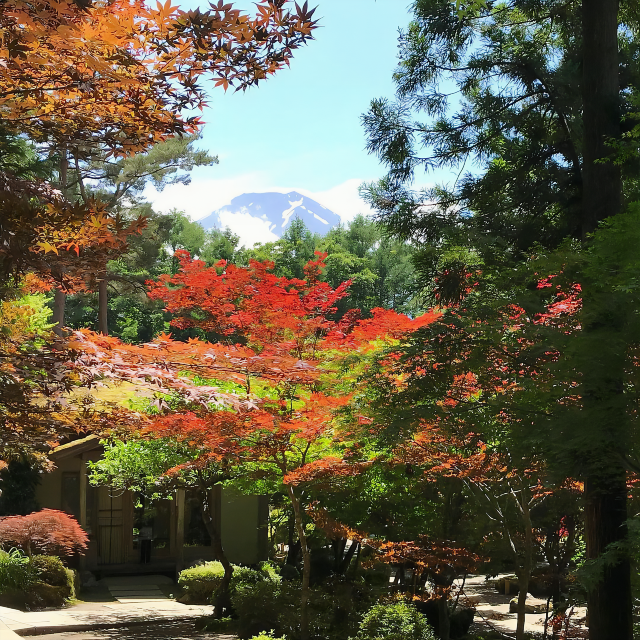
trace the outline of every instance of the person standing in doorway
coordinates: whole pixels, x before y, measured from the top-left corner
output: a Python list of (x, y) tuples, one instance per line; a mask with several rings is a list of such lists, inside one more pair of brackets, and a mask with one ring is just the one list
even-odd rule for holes
[(141, 563), (150, 563), (151, 550), (153, 535), (153, 530), (150, 522), (146, 522), (140, 529), (139, 535), (141, 554)]

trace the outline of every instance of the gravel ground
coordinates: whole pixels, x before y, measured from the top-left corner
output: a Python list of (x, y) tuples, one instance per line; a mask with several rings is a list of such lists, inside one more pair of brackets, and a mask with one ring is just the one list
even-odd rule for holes
[(143, 625), (99, 630), (87, 632), (69, 632), (37, 636), (45, 640), (153, 640), (160, 639), (183, 640), (236, 640), (235, 636), (199, 632), (195, 630), (194, 622), (180, 622), (176, 623), (155, 624), (147, 626)]

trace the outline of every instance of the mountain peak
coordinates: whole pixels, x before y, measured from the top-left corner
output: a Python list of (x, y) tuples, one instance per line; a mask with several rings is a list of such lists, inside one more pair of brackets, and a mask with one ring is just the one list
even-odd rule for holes
[(316, 201), (295, 191), (284, 193), (273, 192), (257, 193), (246, 193), (232, 199), (230, 203), (214, 212), (209, 216), (199, 221), (202, 226), (207, 229), (226, 226), (230, 217), (237, 216), (242, 216), (245, 224), (250, 224), (252, 218), (261, 223), (272, 233), (281, 237), (291, 221), (299, 217), (310, 231), (324, 235), (333, 227), (340, 224), (340, 217), (336, 214)]

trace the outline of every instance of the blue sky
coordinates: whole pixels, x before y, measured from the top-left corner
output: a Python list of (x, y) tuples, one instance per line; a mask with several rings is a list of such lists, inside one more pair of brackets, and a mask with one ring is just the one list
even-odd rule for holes
[[(408, 0), (317, 0), (317, 17), (321, 20), (313, 42), (296, 53), (290, 67), (243, 94), (210, 89), (209, 106), (205, 111), (202, 146), (220, 157), (220, 165), (194, 170), (191, 187), (173, 187), (157, 195), (150, 193), (157, 209), (167, 210), (175, 206), (197, 219), (228, 203), (232, 197), (245, 192), (297, 190), (316, 199), (346, 219), (368, 209), (357, 197), (357, 187), (361, 182), (383, 176), (384, 168), (364, 150), (366, 144), (360, 118), (374, 98), (394, 95), (392, 76), (397, 58), (398, 29), (406, 27), (410, 19)], [(235, 5), (251, 13), (253, 4), (242, 0)], [(179, 3), (185, 9), (203, 4), (191, 0)]]

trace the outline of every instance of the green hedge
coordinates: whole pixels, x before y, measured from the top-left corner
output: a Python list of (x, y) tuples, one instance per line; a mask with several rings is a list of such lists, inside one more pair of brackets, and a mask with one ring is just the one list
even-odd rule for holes
[[(206, 604), (210, 603), (213, 595), (221, 584), (224, 574), (224, 569), (221, 563), (214, 561), (198, 565), (182, 571), (179, 576), (178, 581), (183, 593), (179, 599), (182, 602), (193, 604)], [(264, 581), (279, 582), (280, 578), (274, 567), (268, 563), (261, 563), (257, 569), (235, 565), (230, 585), (231, 593), (246, 585), (255, 585)]]
[(224, 574), (224, 568), (220, 562), (209, 562), (186, 569), (179, 573), (178, 583), (184, 594), (178, 599), (182, 602), (194, 604), (208, 604), (213, 594), (221, 584)]

